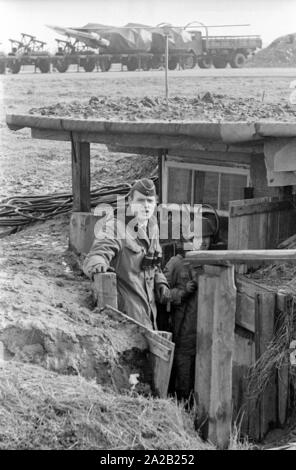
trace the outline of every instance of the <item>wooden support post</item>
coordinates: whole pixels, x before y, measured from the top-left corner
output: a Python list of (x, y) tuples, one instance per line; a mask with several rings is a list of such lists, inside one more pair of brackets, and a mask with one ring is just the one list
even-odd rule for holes
[[(283, 363), (283, 365), (277, 369), (276, 373), (277, 375), (277, 417), (279, 426), (284, 426), (286, 422), (289, 402), (289, 375), (290, 371), (289, 362), (289, 358), (287, 358), (287, 361)], [(276, 299), (276, 315), (283, 315), (283, 318), (277, 318), (277, 327), (279, 328), (286, 319), (286, 316), (290, 315), (288, 304), (290, 300), (288, 296), (284, 294), (278, 293)]]
[[(255, 298), (255, 347), (256, 361), (266, 351), (267, 347), (274, 335), (275, 307), (276, 306), (275, 293), (271, 292), (257, 294)], [(277, 397), (275, 377), (275, 370), (259, 401), (258, 407), (259, 419), (259, 439), (263, 438), (271, 426), (275, 425), (277, 421)]]
[(93, 296), (96, 303), (98, 309), (103, 309), (107, 305), (117, 309), (117, 291), (116, 274), (112, 272), (106, 273), (99, 273), (94, 275), (93, 288)]
[(163, 163), (165, 156), (164, 151), (161, 149), (159, 149), (158, 152), (158, 201), (160, 205), (163, 201), (163, 193), (162, 195), (163, 190), (162, 186), (163, 182)]
[(230, 439), (232, 419), (232, 362), (234, 346), (234, 336), (236, 301), (236, 288), (234, 282), (234, 266), (223, 267), (219, 266), (205, 266), (204, 272), (199, 279), (196, 362), (195, 390), (199, 413), (199, 422), (202, 436), (221, 448), (227, 448)]
[(90, 192), (90, 144), (87, 142), (72, 142), (72, 181), (73, 203), (73, 211), (80, 212), (90, 212), (91, 207)]

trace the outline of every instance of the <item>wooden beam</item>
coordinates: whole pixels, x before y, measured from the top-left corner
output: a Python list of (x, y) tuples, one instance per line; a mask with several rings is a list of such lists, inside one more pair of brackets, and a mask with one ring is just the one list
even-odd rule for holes
[(227, 267), (206, 266), (204, 272), (199, 279), (198, 304), (197, 335), (195, 390), (199, 413), (198, 422), (202, 435), (220, 448), (227, 448), (230, 436), (232, 423), (232, 362), (234, 347), (234, 336), (236, 301), (236, 289), (234, 283), (234, 266)]
[[(158, 134), (121, 133), (109, 132), (101, 132), (73, 131), (73, 141), (89, 142), (122, 147), (135, 148), (142, 148), (159, 149), (163, 148), (172, 149), (179, 149), (202, 150), (202, 143), (199, 139), (189, 136), (178, 136)], [(70, 131), (62, 130), (56, 130), (32, 128), (31, 134), (33, 138), (39, 139), (63, 141), (71, 141)]]
[(229, 215), (232, 217), (238, 217), (248, 215), (258, 214), (270, 212), (274, 212), (287, 210), (291, 210), (294, 206), (290, 200), (279, 200), (276, 198), (266, 197), (264, 198), (248, 199), (244, 201), (231, 201)]
[(73, 142), (71, 146), (72, 150), (72, 180), (73, 202), (73, 211), (78, 212), (90, 212), (91, 208), (90, 187), (90, 144), (83, 142)]
[[(233, 161), (243, 161), (245, 164), (249, 162), (250, 155), (263, 153), (263, 146), (246, 146), (243, 151), (242, 147), (230, 146), (220, 143), (214, 143), (188, 136), (178, 136), (166, 135), (129, 133), (125, 134), (114, 133), (82, 132), (73, 131), (73, 141), (90, 142), (110, 145), (111, 151), (156, 155), (159, 148), (166, 148), (177, 151), (179, 156), (189, 156), (193, 154), (192, 152), (199, 152), (200, 158), (205, 151), (206, 158), (212, 158), (213, 152), (218, 160), (227, 159)], [(44, 140), (71, 141), (70, 132), (65, 130), (59, 129), (54, 130), (48, 129), (31, 128), (31, 134), (32, 138)], [(225, 152), (225, 156), (220, 156), (221, 151)]]
[(92, 286), (93, 293), (93, 297), (99, 310), (105, 308), (106, 304), (117, 309), (118, 304), (117, 303), (117, 289), (116, 274), (112, 272), (107, 272), (105, 273), (99, 273), (95, 274)]
[(162, 186), (163, 176), (163, 166), (165, 158), (165, 153), (161, 148), (158, 152), (158, 200), (160, 205), (163, 201), (163, 193), (162, 195), (163, 190)]
[(252, 122), (220, 122), (198, 121), (177, 121), (149, 120), (133, 122), (127, 121), (95, 119), (82, 119), (70, 118), (63, 116), (58, 116), (52, 117), (28, 114), (6, 114), (6, 122), (9, 127), (34, 127), (50, 129), (64, 129), (70, 131), (77, 131), (110, 132), (117, 132), (152, 133), (176, 135), (186, 135), (197, 136), (211, 140), (222, 141), (226, 143), (242, 143), (250, 141), (254, 141), (267, 137), (278, 137), (283, 138), (292, 137), (296, 137), (295, 122), (280, 123), (282, 122), (266, 122), (262, 121)]
[(139, 327), (146, 339), (149, 346), (149, 349), (152, 356), (153, 368), (153, 382), (154, 390), (161, 398), (165, 398), (167, 394), (169, 383), (174, 354), (175, 344), (171, 341), (172, 337), (172, 334), (168, 332), (156, 331), (150, 329), (136, 320), (111, 306), (106, 305), (105, 312), (113, 318), (117, 319), (120, 321), (127, 321)]
[[(198, 163), (201, 159), (209, 161), (213, 164), (221, 165), (221, 162), (226, 162), (232, 165), (236, 164), (240, 164), (244, 167), (248, 168), (250, 164), (251, 155), (251, 151), (244, 153), (237, 151), (228, 151), (224, 144), (210, 144), (212, 143), (206, 144), (206, 142), (200, 150), (191, 150), (181, 149), (177, 151), (171, 150), (168, 153), (168, 161), (186, 161), (192, 163)], [(217, 148), (217, 147), (221, 146), (221, 149)]]
[[(281, 367), (277, 368), (276, 372), (277, 392), (277, 411), (278, 425), (283, 427), (286, 423), (288, 413), (289, 401), (289, 393), (290, 395), (289, 386), (290, 376), (289, 357), (287, 360), (283, 363)], [(287, 295), (279, 293), (277, 293), (276, 302), (276, 324), (277, 328), (280, 328), (286, 319), (291, 313), (288, 304), (293, 304), (292, 300), (292, 296)], [(288, 320), (291, 321), (291, 316)]]
[(185, 261), (195, 264), (199, 264), (201, 265), (205, 264), (234, 263), (239, 263), (261, 261), (269, 261), (273, 263), (281, 263), (285, 262), (292, 263), (296, 263), (296, 250), (220, 250), (212, 250), (208, 251), (192, 251), (185, 254)]
[[(287, 146), (284, 143), (284, 149), (282, 140), (286, 143), (285, 139), (278, 139), (275, 141), (269, 142), (265, 142), (264, 144), (265, 166), (266, 164), (267, 178), (268, 186), (281, 186), (296, 185), (296, 175), (294, 167), (296, 166), (293, 162), (293, 152), (295, 148), (295, 145), (291, 144)], [(287, 159), (287, 163), (282, 159)], [(287, 158), (285, 154), (287, 150)]]
[(296, 171), (296, 138), (291, 138), (289, 139), (273, 139), (264, 143), (264, 153), (269, 156), (273, 161), (273, 167), (274, 171), (278, 172), (287, 171)]
[[(269, 292), (257, 294), (255, 298), (255, 342), (256, 360), (258, 360), (266, 350), (274, 335), (275, 310), (276, 302), (276, 294)], [(261, 439), (265, 436), (269, 429), (274, 427), (277, 423), (277, 395), (275, 378), (276, 370), (274, 370), (268, 384), (259, 399), (258, 407), (259, 417), (259, 438)]]

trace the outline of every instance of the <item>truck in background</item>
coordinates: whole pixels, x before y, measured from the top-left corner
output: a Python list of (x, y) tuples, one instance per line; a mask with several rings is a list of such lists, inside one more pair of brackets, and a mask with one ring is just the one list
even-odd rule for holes
[(21, 40), (9, 39), (11, 46), (11, 51), (7, 54), (0, 54), (0, 73), (4, 74), (7, 67), (12, 74), (18, 74), (22, 66), (27, 65), (34, 65), (36, 71), (37, 67), (42, 73), (47, 73), (50, 71), (51, 57), (50, 53), (44, 49), (46, 43), (43, 41), (37, 40), (35, 36), (23, 33), (21, 33)]
[[(66, 72), (71, 65), (76, 64), (78, 71), (81, 66), (86, 72), (99, 71), (107, 72), (113, 64), (120, 64), (122, 71), (125, 67), (129, 71), (158, 69), (165, 66), (165, 45), (166, 37), (163, 28), (158, 26), (154, 27), (133, 23), (129, 23), (122, 27), (107, 26), (95, 23), (89, 23), (81, 28), (64, 28), (57, 26), (48, 26), (55, 31), (66, 36), (67, 40), (57, 39), (57, 50), (53, 55), (44, 49), (46, 43), (38, 40), (33, 36), (22, 33), (21, 41), (10, 39), (11, 45), (11, 52), (7, 55), (0, 53), (0, 73), (5, 73), (7, 67), (12, 74), (18, 73), (23, 65), (33, 65), (43, 73), (48, 73), (51, 67), (61, 73)], [(243, 67), (247, 58), (263, 46), (260, 36), (210, 36), (197, 29), (192, 30), (168, 25), (168, 66), (169, 70), (194, 68), (197, 64), (201, 68), (225, 68), (228, 64), (233, 68), (239, 68)]]

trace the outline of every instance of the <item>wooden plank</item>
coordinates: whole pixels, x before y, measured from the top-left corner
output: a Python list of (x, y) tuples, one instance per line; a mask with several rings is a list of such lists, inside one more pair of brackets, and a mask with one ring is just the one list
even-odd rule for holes
[(71, 144), (72, 150), (72, 181), (73, 203), (73, 211), (80, 212), (90, 212), (91, 208), (90, 187), (90, 143), (75, 142)]
[(256, 140), (259, 140), (260, 138), (256, 133), (256, 126), (254, 122), (235, 122), (237, 123), (231, 122), (225, 122), (225, 121), (221, 123), (221, 136), (223, 142), (230, 142), (232, 143), (237, 142), (237, 143)]
[[(101, 144), (117, 146), (141, 148), (159, 149), (164, 148), (180, 149), (184, 148), (191, 149), (200, 149), (200, 144), (198, 140), (192, 137), (150, 134), (124, 134), (114, 133), (82, 132), (73, 131), (73, 137), (74, 141), (98, 143)], [(32, 129), (32, 137), (39, 139), (65, 141), (71, 141), (70, 132), (63, 130), (52, 130)]]
[(256, 129), (258, 134), (263, 137), (278, 137), (282, 138), (287, 137), (295, 137), (296, 133), (295, 122), (268, 122), (260, 121), (256, 123)]
[(296, 263), (296, 250), (211, 250), (209, 251), (192, 251), (186, 253), (185, 258), (187, 262), (199, 264), (217, 264), (225, 262), (232, 263), (238, 263), (262, 261), (267, 261), (275, 263), (280, 263), (285, 262)]
[(106, 130), (114, 132), (131, 132), (131, 128), (137, 132), (149, 132), (154, 133), (156, 128), (160, 132), (167, 133), (169, 128), (170, 134), (179, 134), (196, 135), (216, 140), (221, 140), (227, 143), (236, 143), (254, 141), (266, 136), (271, 137), (296, 137), (295, 123), (268, 122), (260, 121), (250, 123), (248, 122), (230, 122), (216, 123), (205, 121), (181, 121), (165, 122), (162, 120), (147, 120), (143, 122), (137, 122), (95, 119), (77, 119), (57, 116), (52, 117), (28, 114), (6, 114), (6, 122), (8, 126), (55, 128), (62, 126), (67, 130), (79, 130), (83, 129), (91, 130), (95, 132)]
[(116, 274), (112, 272), (107, 272), (105, 273), (99, 273), (95, 274), (92, 286), (93, 293), (94, 299), (96, 303), (98, 309), (103, 309), (107, 304), (117, 309), (117, 287)]
[(248, 294), (248, 292), (237, 292), (237, 300), (236, 309), (235, 324), (249, 331), (250, 332), (255, 333), (255, 312), (254, 297), (254, 293), (251, 295)]
[(43, 129), (31, 128), (31, 137), (35, 139), (46, 140), (67, 141), (71, 141), (71, 137), (70, 132), (61, 130), (51, 130)]
[[(149, 344), (150, 350), (154, 355), (153, 360), (154, 364), (153, 371), (154, 391), (162, 398), (166, 398), (167, 396), (172, 367), (173, 362), (175, 345), (171, 342), (172, 334), (167, 332), (163, 332), (159, 331), (157, 334), (157, 342), (155, 341), (155, 337), (152, 341), (152, 336), (145, 334)], [(160, 337), (170, 342), (170, 346), (167, 350), (166, 356), (163, 355), (163, 352), (160, 356), (158, 349), (154, 349), (158, 342)], [(165, 346), (161, 345), (162, 350), (164, 350)], [(159, 349), (159, 342), (157, 347)]]
[(163, 173), (165, 158), (166, 158), (165, 153), (166, 152), (161, 149), (159, 150), (158, 151), (158, 203), (161, 204), (162, 204), (163, 200), (163, 183), (162, 185), (163, 177)]
[(134, 319), (113, 307), (108, 305), (107, 304), (105, 310), (110, 316), (122, 321), (128, 321), (138, 326), (143, 333), (147, 341), (152, 356), (153, 368), (153, 374), (154, 390), (161, 398), (165, 398), (167, 395), (169, 383), (173, 360), (175, 344), (171, 340), (172, 334), (168, 332), (156, 331), (151, 330)]
[(292, 185), (296, 185), (296, 173), (294, 172), (278, 172), (270, 170), (267, 169), (267, 176), (268, 186), (275, 187), (288, 186)]
[(254, 337), (253, 333), (248, 332), (243, 329), (235, 327), (235, 342), (233, 358), (233, 374), (232, 378), (233, 382), (233, 419), (240, 427), (241, 436), (247, 436), (250, 438), (254, 438), (254, 432), (250, 435), (250, 421), (254, 418), (253, 415), (255, 403), (247, 398), (248, 371), (253, 362), (253, 357)]
[[(232, 166), (236, 164), (246, 165), (250, 165), (251, 156), (255, 156), (263, 153), (263, 145), (251, 145), (243, 147), (234, 145), (232, 146), (220, 143), (215, 143), (200, 141), (195, 144), (196, 149), (194, 152), (193, 150), (180, 148), (177, 152), (173, 150), (170, 157), (183, 160), (184, 157), (189, 161), (200, 161), (203, 157), (201, 156), (205, 153), (204, 163), (210, 164), (214, 159), (222, 161), (227, 165)], [(158, 155), (155, 151), (149, 147), (143, 148), (126, 147), (110, 144), (109, 149), (114, 152), (133, 153), (152, 155)]]
[[(260, 415), (257, 400), (252, 398), (248, 397), (247, 402), (248, 425), (248, 430), (247, 434), (249, 438), (259, 442), (260, 436)], [(251, 347), (251, 365), (256, 362), (256, 346), (254, 340)], [(255, 299), (254, 301), (254, 307), (255, 305)]]
[(240, 204), (235, 205), (235, 202), (241, 202), (239, 201), (232, 201), (230, 205), (230, 217), (239, 217), (243, 215), (247, 215), (260, 214), (270, 212), (274, 212), (283, 211), (289, 209), (293, 209), (292, 202), (288, 200), (278, 201), (274, 200), (268, 201), (259, 200), (262, 199), (267, 199), (265, 198), (258, 198), (254, 199), (249, 199), (245, 201), (247, 201), (244, 205)]
[(295, 159), (296, 151), (296, 138), (292, 139), (278, 139), (271, 142), (269, 141), (264, 144), (264, 149), (265, 155), (268, 154), (273, 158), (273, 167), (274, 171), (278, 172), (287, 171), (296, 171), (296, 157)]
[[(288, 411), (289, 391), (289, 365), (288, 360), (283, 366), (277, 369), (277, 400), (278, 426), (284, 426), (286, 423)], [(276, 308), (277, 312), (285, 315), (289, 315), (288, 302), (289, 296), (283, 294), (277, 293), (276, 300)], [(282, 323), (278, 323), (278, 327), (280, 327)]]
[[(256, 328), (255, 337), (256, 361), (266, 350), (268, 345), (272, 339), (274, 334), (275, 308), (276, 304), (275, 293), (261, 293), (256, 295), (255, 300), (255, 316)], [(259, 436), (261, 440), (264, 437), (270, 428), (276, 425), (277, 419), (277, 395), (275, 379), (275, 371), (259, 400)]]
[(109, 305), (106, 305), (105, 309), (109, 315), (115, 318), (120, 321), (126, 321), (131, 322), (138, 326), (143, 332), (147, 338), (154, 337), (152, 338), (156, 338), (160, 345), (161, 344), (170, 349), (172, 342), (168, 339), (167, 335), (163, 335), (163, 332), (161, 332), (155, 331), (147, 327), (136, 320), (117, 309)]
[(200, 277), (199, 282), (197, 332), (196, 372), (195, 381), (195, 389), (200, 417), (200, 423), (204, 422), (202, 428), (204, 436), (220, 448), (226, 448), (229, 442), (232, 420), (232, 361), (234, 345), (234, 333), (236, 298), (236, 289), (234, 283), (234, 267), (220, 267), (206, 266), (204, 272)]
[[(217, 141), (221, 140), (221, 124), (207, 121), (169, 121), (157, 120), (133, 121), (92, 119), (79, 119), (63, 117), (52, 117), (33, 115), (6, 115), (6, 122), (8, 126), (13, 125), (25, 127), (31, 127), (56, 130), (57, 129), (76, 132), (113, 133), (151, 134), (176, 136), (176, 135), (196, 137), (200, 139), (207, 139), (210, 141)], [(242, 131), (249, 128), (249, 123), (232, 123), (235, 128), (239, 127)]]
[(168, 160), (177, 160), (192, 162), (199, 161), (200, 158), (205, 159), (211, 161), (217, 162), (217, 164), (221, 164), (221, 162), (238, 163), (244, 166), (248, 167), (251, 159), (250, 155), (251, 149), (244, 152), (240, 152), (233, 147), (231, 151), (228, 150), (228, 146), (224, 144), (201, 142), (200, 145), (201, 146), (200, 150), (196, 150), (194, 151), (190, 150), (182, 149), (177, 152), (171, 150), (168, 154)]

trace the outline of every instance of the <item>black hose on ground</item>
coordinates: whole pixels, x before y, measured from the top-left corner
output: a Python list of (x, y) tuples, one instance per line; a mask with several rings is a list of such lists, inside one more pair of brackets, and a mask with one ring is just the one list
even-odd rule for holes
[[(35, 195), (10, 197), (0, 201), (0, 227), (10, 227), (11, 231), (5, 231), (5, 236), (16, 231), (29, 224), (39, 221), (45, 221), (57, 215), (64, 214), (71, 211), (73, 207), (73, 196), (69, 193), (60, 193), (58, 194), (53, 194), (37, 196)], [(101, 203), (113, 205), (117, 202), (117, 196), (127, 197), (132, 185), (128, 183), (122, 183), (117, 185), (108, 185), (95, 189), (91, 191), (91, 207), (94, 207)], [(156, 176), (150, 179), (157, 180)]]

